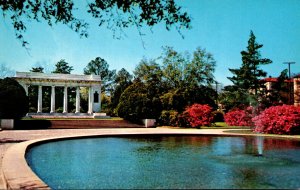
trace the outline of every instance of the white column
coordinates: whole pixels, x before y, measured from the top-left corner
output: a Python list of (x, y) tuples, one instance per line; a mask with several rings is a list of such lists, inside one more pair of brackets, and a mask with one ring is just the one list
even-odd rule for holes
[(74, 113), (80, 113), (80, 87), (76, 87), (76, 112)]
[(55, 86), (52, 86), (51, 89), (51, 108), (50, 113), (55, 113)]
[(68, 108), (68, 100), (67, 96), (68, 96), (67, 90), (67, 86), (65, 86), (64, 89), (64, 96), (63, 109), (63, 113), (67, 113), (68, 112), (67, 108), (68, 110), (67, 106)]
[(38, 104), (37, 113), (42, 113), (42, 86), (38, 86)]
[(93, 96), (93, 88), (92, 85), (89, 89), (89, 102), (88, 106), (89, 104), (88, 109), (88, 113), (91, 114), (93, 113), (93, 101), (94, 103)]

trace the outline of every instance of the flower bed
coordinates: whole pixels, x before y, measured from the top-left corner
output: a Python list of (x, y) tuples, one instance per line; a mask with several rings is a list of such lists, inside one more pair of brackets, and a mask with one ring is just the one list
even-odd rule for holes
[(257, 116), (252, 119), (255, 125), (254, 131), (257, 132), (265, 133), (280, 134), (300, 134), (300, 107), (296, 107), (292, 105), (283, 105), (281, 106), (273, 106), (264, 110), (261, 114)]

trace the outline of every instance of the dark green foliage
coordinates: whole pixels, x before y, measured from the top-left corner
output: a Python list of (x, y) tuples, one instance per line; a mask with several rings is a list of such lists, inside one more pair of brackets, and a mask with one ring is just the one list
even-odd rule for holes
[(212, 107), (213, 108), (217, 108), (217, 106), (215, 102), (217, 95), (216, 91), (210, 87), (202, 85), (198, 86), (193, 86), (184, 89), (184, 98), (186, 101), (186, 106), (189, 106), (195, 104), (195, 103), (200, 104), (206, 104)]
[(31, 67), (33, 68), (29, 71), (32, 72), (44, 73), (44, 68), (42, 67)]
[(177, 126), (178, 114), (178, 112), (174, 110), (163, 110), (161, 113), (160, 117), (159, 117), (157, 122), (158, 122), (159, 125), (176, 126)]
[(242, 66), (238, 69), (229, 69), (232, 73), (235, 76), (231, 77), (227, 77), (233, 82), (233, 84), (239, 88), (244, 90), (251, 91), (251, 93), (256, 95), (261, 86), (259, 82), (262, 78), (263, 77), (265, 77), (267, 73), (261, 69), (259, 69), (259, 66), (269, 64), (273, 62), (269, 59), (265, 58), (261, 58), (260, 54), (259, 49), (263, 47), (263, 45), (256, 42), (256, 38), (252, 31), (250, 33), (250, 37), (248, 43), (247, 50), (241, 52), (242, 58)]
[(0, 79), (0, 119), (15, 119), (23, 117), (27, 113), (29, 108), (28, 103), (28, 98), (24, 89), (18, 82), (11, 78), (7, 78), (3, 79)]
[(223, 111), (219, 111), (217, 110), (212, 112), (213, 118), (213, 122), (212, 120), (213, 123), (218, 122), (224, 122), (224, 112)]
[(84, 37), (88, 37), (88, 32), (87, 32), (89, 24), (87, 22), (88, 18), (84, 20), (76, 17), (76, 10), (79, 8), (85, 8), (91, 17), (95, 18), (98, 22), (99, 27), (107, 26), (107, 29), (114, 31), (112, 32), (115, 37), (117, 32), (122, 34), (124, 28), (132, 27), (132, 26), (136, 27), (142, 36), (141, 29), (144, 25), (153, 26), (163, 22), (168, 30), (174, 25), (179, 32), (183, 28), (190, 28), (190, 24), (191, 20), (187, 13), (181, 11), (181, 7), (177, 5), (173, 0), (153, 0), (149, 1), (139, 0), (132, 0), (128, 1), (120, 0), (110, 0), (100, 1), (98, 0), (86, 1), (86, 5), (80, 5), (78, 1), (71, 0), (57, 1), (50, 1), (44, 0), (40, 1), (30, 0), (20, 0), (16, 1), (10, 0), (6, 1), (0, 1), (0, 7), (2, 14), (10, 19), (15, 31), (16, 37), (22, 42), (22, 46), (26, 47), (29, 43), (23, 38), (23, 33), (26, 32), (28, 21), (43, 21), (47, 22), (49, 26), (59, 23), (66, 25), (70, 28)]
[(163, 109), (168, 110), (178, 110), (176, 111), (181, 112), (186, 108), (184, 107), (189, 106), (196, 103), (203, 104), (207, 104), (214, 108), (218, 107), (217, 106), (214, 100), (215, 100), (216, 96), (216, 92), (211, 88), (203, 85), (199, 86), (191, 86), (190, 88), (184, 87), (186, 88), (182, 88), (171, 90), (167, 93), (163, 94), (160, 98), (162, 103)]
[(186, 100), (185, 102), (184, 96), (181, 90), (179, 89), (175, 89), (173, 90), (168, 91), (170, 92), (164, 93), (164, 94), (160, 96), (160, 101), (161, 99), (163, 109), (166, 110), (176, 110), (179, 112), (183, 111), (186, 105)]
[(289, 102), (289, 83), (284, 81), (288, 80), (288, 69), (286, 69), (282, 71), (276, 82), (273, 82), (271, 88), (273, 88), (269, 91), (266, 91), (266, 97), (265, 104), (269, 105), (268, 106), (268, 107), (272, 105), (288, 104)]
[(55, 112), (58, 113), (63, 113), (63, 107), (60, 107), (56, 108)]
[[(182, 53), (176, 52), (173, 48), (169, 47), (164, 47), (162, 57), (161, 56), (162, 62), (162, 68), (164, 81), (167, 83), (168, 87), (177, 89), (178, 88), (182, 88), (184, 87), (189, 88), (195, 86), (205, 85), (209, 85), (214, 82), (214, 78), (213, 73), (215, 69), (216, 63), (211, 53), (206, 52), (206, 50), (199, 47), (193, 52), (192, 56), (188, 53)], [(189, 58), (192, 57), (192, 59)]]
[(109, 106), (110, 108), (111, 115), (116, 115), (115, 110), (117, 107), (118, 106), (121, 95), (127, 87), (131, 85), (132, 83), (132, 76), (126, 69), (122, 68), (115, 76), (114, 85), (115, 86), (113, 90), (112, 89), (111, 102)]
[[(50, 112), (51, 102), (51, 87), (49, 86), (43, 86), (42, 89), (42, 100), (43, 108), (43, 112), (48, 113)], [(35, 99), (36, 101), (38, 100), (36, 99)]]
[(116, 109), (118, 116), (123, 117), (123, 118), (134, 122), (138, 122), (142, 119), (149, 118), (158, 118), (159, 115), (161, 111), (161, 108), (159, 99), (151, 97), (147, 94), (147, 87), (141, 81), (137, 80), (132, 84), (121, 94), (120, 101)]
[(225, 107), (227, 111), (234, 107), (243, 106), (248, 106), (250, 105), (255, 106), (262, 103), (264, 101), (265, 95), (264, 84), (260, 82), (262, 78), (266, 76), (267, 73), (260, 68), (260, 66), (272, 63), (271, 59), (262, 58), (259, 50), (264, 46), (256, 42), (256, 38), (253, 32), (251, 30), (250, 35), (248, 42), (247, 50), (241, 52), (242, 58), (242, 66), (237, 69), (229, 69), (233, 76), (227, 78), (233, 82), (233, 87), (229, 88), (222, 93), (219, 97), (220, 101)]
[(165, 81), (164, 77), (163, 76), (163, 71), (161, 67), (156, 61), (152, 59), (148, 60), (144, 58), (140, 62), (137, 66), (134, 71), (135, 77), (142, 81), (147, 87), (147, 92), (150, 97), (160, 98), (159, 97), (160, 95), (167, 92), (170, 88)]
[(109, 70), (109, 64), (103, 59), (99, 57), (98, 57), (94, 59), (96, 60), (91, 60), (88, 64), (84, 69), (84, 74), (87, 75), (91, 75), (91, 74), (100, 76), (102, 81), (102, 92), (109, 91), (111, 90), (111, 86), (116, 74), (116, 71), (114, 70)]
[(73, 69), (73, 67), (68, 65), (70, 64), (68, 63), (63, 59), (62, 59), (55, 65), (56, 67), (56, 69), (52, 72), (55, 73), (70, 74)]
[(253, 102), (253, 98), (250, 98), (254, 95), (250, 95), (248, 92), (248, 91), (241, 89), (236, 86), (225, 86), (222, 92), (219, 94), (218, 99), (220, 104), (222, 104), (226, 112), (232, 109), (233, 108), (238, 108), (246, 106), (246, 107), (250, 105), (250, 102)]
[[(193, 53), (192, 60), (190, 57), (189, 53), (178, 53), (170, 47), (165, 47), (162, 56), (158, 59), (153, 59), (147, 60), (146, 58), (142, 59), (135, 69), (134, 72), (136, 79), (136, 83), (128, 87), (121, 96), (118, 107), (118, 114), (121, 118), (130, 115), (136, 119), (151, 118), (158, 119), (161, 125), (175, 125), (173, 120), (175, 119), (173, 113), (184, 111), (185, 107), (196, 103), (203, 104), (207, 104), (216, 109), (215, 101), (217, 96), (216, 91), (209, 86), (214, 82), (213, 71), (214, 73), (215, 61), (212, 55), (204, 49), (198, 48)], [(167, 121), (169, 116), (172, 121)], [(119, 92), (117, 87), (115, 92)], [(161, 60), (161, 64), (157, 63)], [(165, 112), (161, 113), (162, 109)], [(128, 106), (124, 108), (121, 106)]]

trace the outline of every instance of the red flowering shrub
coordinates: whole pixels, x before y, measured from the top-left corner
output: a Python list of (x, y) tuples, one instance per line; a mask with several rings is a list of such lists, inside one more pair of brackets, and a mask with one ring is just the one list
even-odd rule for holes
[[(188, 123), (188, 126), (195, 127), (205, 126), (209, 126), (213, 120), (212, 109), (209, 105), (205, 104), (206, 105), (198, 104), (194, 104), (191, 106), (187, 107), (179, 119), (181, 119), (181, 123)], [(183, 117), (185, 118), (182, 118)]]
[(230, 111), (224, 115), (224, 119), (227, 124), (231, 126), (253, 126), (253, 124), (252, 119), (254, 115), (254, 111), (253, 107), (250, 106), (243, 110), (239, 109), (235, 109), (231, 111)]
[(265, 133), (280, 134), (300, 134), (300, 107), (296, 107), (292, 105), (283, 105), (281, 106), (273, 106), (264, 110), (261, 114), (257, 116), (252, 119), (255, 125), (254, 131), (257, 132)]

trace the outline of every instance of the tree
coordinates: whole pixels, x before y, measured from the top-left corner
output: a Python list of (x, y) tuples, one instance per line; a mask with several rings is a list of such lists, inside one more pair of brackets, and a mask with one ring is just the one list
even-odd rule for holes
[(266, 95), (264, 103), (268, 106), (267, 107), (274, 105), (287, 104), (288, 104), (289, 98), (289, 87), (287, 82), (285, 82), (289, 79), (288, 74), (288, 69), (284, 69), (276, 79), (271, 85), (271, 89), (265, 92)]
[(99, 57), (98, 57), (94, 59), (96, 60), (91, 60), (88, 64), (84, 69), (84, 73), (85, 75), (89, 75), (93, 74), (96, 75), (100, 75), (101, 79), (102, 80), (104, 84), (102, 84), (102, 91), (110, 90), (112, 89), (109, 89), (112, 83), (115, 76), (116, 72), (115, 70), (109, 70), (109, 64), (103, 59)]
[(199, 86), (204, 84), (206, 85), (210, 85), (214, 82), (214, 78), (213, 73), (215, 69), (216, 63), (211, 53), (206, 52), (206, 50), (199, 47), (194, 51), (192, 59), (190, 59), (191, 55), (187, 52), (184, 54), (176, 52), (173, 48), (169, 47), (165, 47), (163, 50), (162, 60), (163, 74), (168, 85), (173, 88), (188, 87)]
[(168, 31), (174, 25), (179, 32), (181, 28), (190, 28), (190, 24), (191, 20), (189, 16), (186, 12), (181, 12), (181, 7), (176, 4), (174, 0), (150, 0), (152, 1), (136, 0), (127, 1), (121, 0), (110, 0), (102, 1), (94, 0), (87, 2), (87, 6), (81, 5), (76, 5), (79, 1), (67, 0), (58, 0), (54, 1), (38, 0), (40, 1), (28, 0), (12, 1), (8, 1), (0, 1), (0, 9), (2, 10), (2, 14), (10, 20), (15, 30), (15, 34), (17, 39), (21, 40), (22, 46), (26, 47), (28, 44), (23, 35), (26, 31), (28, 21), (46, 21), (50, 27), (51, 26), (58, 23), (66, 25), (81, 36), (85, 37), (89, 36), (87, 30), (89, 25), (86, 20), (76, 17), (76, 10), (82, 7), (86, 7), (88, 14), (97, 20), (100, 27), (104, 26), (113, 31), (113, 35), (116, 36), (116, 32), (123, 33), (123, 29), (134, 26), (138, 29), (140, 35), (142, 35), (141, 28), (146, 25), (151, 27), (160, 23), (164, 23)]
[(252, 103), (251, 96), (249, 96), (248, 92), (243, 89), (237, 88), (239, 87), (232, 85), (228, 85), (230, 86), (225, 86), (223, 90), (219, 95), (218, 98), (219, 102), (223, 107), (226, 111), (228, 111), (234, 108), (244, 108), (248, 106), (251, 101)]
[(163, 49), (163, 53), (161, 57), (162, 59), (162, 65), (163, 75), (165, 79), (168, 86), (172, 88), (178, 88), (182, 86), (185, 80), (184, 81), (185, 68), (188, 63), (187, 56), (185, 58), (183, 54), (177, 52), (171, 47), (164, 47)]
[(234, 77), (228, 77), (228, 79), (232, 81), (234, 85), (242, 89), (249, 91), (251, 91), (251, 94), (257, 95), (258, 91), (260, 87), (259, 82), (261, 78), (266, 76), (267, 73), (261, 69), (259, 69), (259, 66), (269, 64), (273, 62), (269, 59), (265, 58), (261, 58), (261, 55), (259, 49), (263, 47), (263, 45), (256, 42), (256, 38), (253, 32), (251, 31), (250, 33), (250, 37), (248, 41), (248, 43), (247, 50), (241, 52), (242, 58), (242, 66), (238, 69), (228, 69), (233, 73)]
[(112, 113), (115, 114), (114, 109), (118, 106), (121, 95), (125, 90), (126, 88), (132, 84), (132, 79), (133, 77), (126, 69), (122, 68), (116, 75), (114, 82), (114, 88), (112, 92), (110, 108)]
[(63, 59), (59, 60), (61, 61), (58, 61), (56, 65), (55, 64), (56, 68), (53, 72), (54, 73), (70, 74), (73, 69), (73, 67), (68, 65), (70, 64), (68, 63)]
[(24, 89), (17, 81), (11, 78), (3, 78), (5, 79), (0, 79), (0, 119), (17, 119), (23, 117), (28, 111), (28, 98)]
[(31, 67), (33, 68), (29, 71), (32, 72), (44, 73), (44, 68), (42, 67)]
[(207, 104), (215, 109), (217, 106), (214, 100), (215, 100), (216, 94), (215, 90), (207, 86), (202, 85), (200, 86), (194, 86), (190, 88), (186, 87), (171, 90), (168, 92), (160, 96), (160, 98), (164, 110), (175, 110), (179, 112), (180, 112), (184, 111), (185, 107), (190, 106), (196, 103), (197, 104)]
[(118, 116), (123, 117), (123, 118), (134, 122), (139, 122), (141, 118), (142, 119), (151, 118), (158, 118), (158, 115), (159, 117), (161, 111), (160, 102), (156, 99), (152, 97), (149, 97), (145, 84), (138, 79), (136, 80), (135, 80), (133, 84), (128, 87), (122, 94), (118, 105), (116, 109)]
[(144, 57), (137, 66), (133, 72), (136, 78), (138, 78), (143, 82), (144, 82), (147, 87), (148, 93), (149, 95), (159, 97), (159, 95), (165, 92), (167, 92), (168, 88), (163, 78), (163, 72), (161, 66), (153, 59), (148, 60)]

